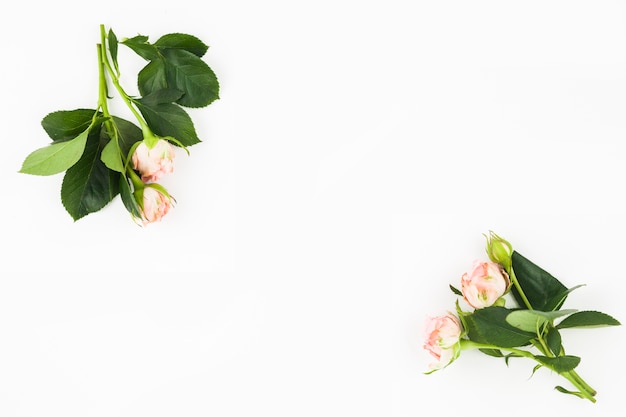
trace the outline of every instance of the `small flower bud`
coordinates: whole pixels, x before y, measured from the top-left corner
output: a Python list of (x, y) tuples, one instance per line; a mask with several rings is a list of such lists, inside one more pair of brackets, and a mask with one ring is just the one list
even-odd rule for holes
[(487, 238), (487, 242), (486, 251), (490, 260), (503, 266), (506, 271), (510, 271), (511, 265), (512, 264), (511, 257), (513, 252), (512, 245), (507, 241), (490, 230), (490, 234)]
[(173, 205), (173, 198), (162, 187), (157, 184), (149, 184), (144, 187), (135, 191), (134, 196), (141, 210), (141, 219), (136, 219), (139, 221), (145, 226), (149, 223), (159, 222), (169, 211)]

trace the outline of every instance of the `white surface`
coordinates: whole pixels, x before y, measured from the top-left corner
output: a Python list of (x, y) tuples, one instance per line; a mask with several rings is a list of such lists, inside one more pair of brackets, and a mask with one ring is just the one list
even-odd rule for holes
[[(0, 280), (0, 416), (119, 416), (422, 416), (427, 405), (446, 409), (444, 414), (534, 416), (538, 409), (560, 410), (559, 415), (620, 416), (623, 328), (571, 331), (563, 337), (566, 349), (581, 356), (580, 372), (599, 392), (596, 406), (552, 391), (559, 379), (541, 370), (529, 381), (530, 365), (519, 360), (508, 368), (493, 358), (467, 353), (443, 372), (422, 376), (428, 360), (421, 348), (420, 332), (424, 316), (454, 307), (449, 288), (474, 258), (484, 256), (482, 234), (492, 229), (568, 285), (588, 284), (570, 296), (568, 307), (598, 309), (625, 321), (623, 268), (626, 111), (626, 6), (621, 2), (536, 1), (522, 2), (482, 1), (319, 1), (310, 3), (231, 1), (197, 3), (188, 1), (137, 3), (115, 0), (96, 4), (63, 0), (41, 4), (15, 3), (1, 15), (3, 100), (0, 105), (4, 147), (1, 153), (3, 247)], [(165, 183), (179, 203), (163, 222), (141, 229), (132, 223), (118, 198), (103, 210), (74, 223), (59, 202), (61, 175), (45, 178), (16, 174), (26, 154), (48, 143), (39, 121), (50, 111), (93, 106), (97, 97), (95, 47), (101, 22), (121, 36), (149, 35), (151, 39), (175, 31), (195, 34), (211, 46), (205, 58), (221, 80), (221, 100), (191, 114), (203, 142), (177, 157), (176, 170)], [(133, 54), (125, 54), (126, 86), (134, 84)]]

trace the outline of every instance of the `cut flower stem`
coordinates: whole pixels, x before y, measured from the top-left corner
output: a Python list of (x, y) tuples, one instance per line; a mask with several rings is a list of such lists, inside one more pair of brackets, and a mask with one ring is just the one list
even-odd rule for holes
[[(461, 350), (480, 349), (491, 349), (500, 350), (516, 354), (517, 355), (531, 359), (537, 362), (539, 365), (544, 366), (544, 364), (539, 361), (533, 353), (523, 349), (504, 347), (493, 345), (479, 343), (465, 339), (460, 340)], [(564, 373), (556, 372), (565, 378), (577, 388), (581, 396), (594, 403), (596, 402), (595, 396), (596, 391), (590, 386), (574, 371), (562, 372)]]
[[(560, 330), (570, 328), (590, 328), (622, 325), (619, 321), (607, 314), (594, 310), (561, 309), (568, 295), (582, 284), (568, 288), (552, 275), (513, 249), (511, 244), (492, 231), (487, 237), (486, 251), (490, 261), (475, 260), (471, 268), (461, 276), (461, 290), (449, 285), (453, 293), (465, 301), (472, 310), (464, 311), (459, 302), (460, 298), (456, 299), (456, 316), (448, 310), (448, 315), (429, 317), (426, 322), (424, 347), (437, 360), (430, 364), (428, 374), (446, 367), (460, 356), (462, 350), (477, 349), (486, 355), (503, 359), (508, 367), (509, 359), (519, 357), (530, 359), (535, 362), (531, 376), (539, 369), (543, 367), (565, 378), (574, 388), (555, 386), (556, 391), (595, 403), (597, 392), (575, 371), (581, 361), (580, 357), (566, 353)], [(506, 307), (508, 293), (512, 296), (513, 307)]]

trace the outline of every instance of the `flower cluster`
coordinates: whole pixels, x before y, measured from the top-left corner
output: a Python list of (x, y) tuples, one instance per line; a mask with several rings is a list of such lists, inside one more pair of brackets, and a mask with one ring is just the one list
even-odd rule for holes
[[(487, 237), (486, 250), (489, 260), (475, 260), (469, 271), (462, 274), (460, 290), (450, 284), (451, 291), (457, 296), (455, 313), (449, 311), (440, 316), (428, 317), (425, 324), (424, 347), (435, 359), (428, 367), (427, 374), (443, 369), (459, 357), (463, 350), (476, 349), (489, 356), (503, 358), (507, 364), (510, 358), (524, 357), (537, 362), (532, 374), (543, 366), (561, 375), (573, 385), (574, 390), (556, 386), (558, 391), (595, 402), (596, 391), (574, 371), (580, 361), (579, 357), (566, 354), (562, 342), (561, 331), (565, 329), (620, 325), (615, 318), (597, 311), (581, 311), (562, 308), (568, 294), (583, 285), (568, 288), (547, 272), (514, 250), (510, 243), (491, 231)], [(507, 301), (516, 304), (513, 308), (506, 308)], [(464, 302), (470, 311), (463, 310), (460, 304)]]
[[(201, 59), (209, 47), (195, 36), (179, 33), (166, 34), (153, 43), (148, 42), (148, 37), (140, 35), (119, 41), (112, 29), (107, 32), (102, 24), (97, 51), (99, 73), (98, 102), (95, 109), (62, 110), (48, 114), (42, 121), (42, 126), (54, 143), (28, 154), (19, 172), (35, 175), (53, 175), (65, 171), (61, 192), (62, 204), (75, 221), (106, 206), (118, 194), (125, 207), (135, 221), (142, 225), (159, 221), (173, 207), (174, 199), (163, 186), (158, 183), (162, 176), (172, 172), (176, 146), (188, 152), (188, 147), (200, 142), (189, 114), (183, 108), (203, 108), (219, 98), (219, 84), (213, 70)], [(149, 63), (136, 75), (140, 97), (131, 96), (121, 87), (118, 49), (123, 44)], [(110, 89), (111, 85), (136, 119), (136, 124), (113, 115), (109, 111)]]
[(130, 177), (134, 187), (133, 195), (138, 205), (140, 217), (134, 217), (144, 225), (159, 221), (169, 212), (174, 200), (162, 186), (156, 183), (165, 174), (173, 172), (173, 160), (175, 156), (175, 150), (173, 145), (163, 138), (155, 138), (153, 145), (145, 140), (137, 143), (131, 157), (133, 171), (130, 172)]

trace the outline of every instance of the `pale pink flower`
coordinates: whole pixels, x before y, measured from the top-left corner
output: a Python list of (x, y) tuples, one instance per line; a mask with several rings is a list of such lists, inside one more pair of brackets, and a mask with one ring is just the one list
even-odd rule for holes
[(428, 317), (426, 322), (424, 340), (425, 338), (424, 348), (437, 360), (429, 365), (429, 373), (444, 368), (460, 355), (460, 339), (462, 332), (462, 327), (457, 317), (448, 312), (445, 316)]
[(166, 215), (172, 206), (172, 198), (169, 196), (150, 186), (146, 186), (143, 190), (143, 200), (139, 203), (142, 211), (142, 221), (144, 225), (159, 221)]
[(173, 160), (175, 156), (175, 151), (173, 146), (167, 141), (160, 138), (152, 148), (148, 148), (145, 142), (140, 143), (136, 148), (132, 156), (132, 160), (133, 168), (140, 173), (142, 181), (147, 182), (154, 182), (159, 180), (164, 174), (173, 172)]
[(469, 305), (476, 309), (492, 306), (507, 290), (510, 284), (508, 275), (499, 264), (492, 262), (482, 262), (477, 260), (473, 262), (472, 270), (463, 274), (461, 280), (461, 290), (465, 299)]

